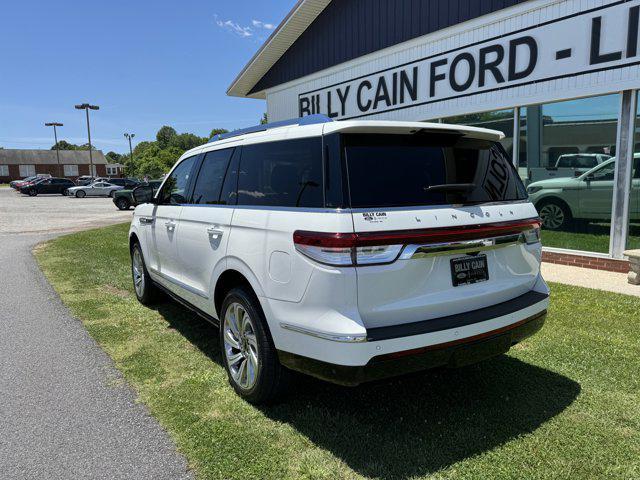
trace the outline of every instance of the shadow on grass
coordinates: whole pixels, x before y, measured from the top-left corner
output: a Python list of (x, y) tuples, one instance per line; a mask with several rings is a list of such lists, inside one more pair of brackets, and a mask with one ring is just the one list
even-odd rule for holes
[[(426, 475), (475, 455), (491, 450), (516, 437), (530, 433), (567, 408), (581, 392), (579, 384), (566, 377), (504, 355), (480, 364), (460, 369), (442, 369), (411, 376), (349, 388), (337, 386), (297, 374), (290, 396), (281, 404), (259, 408), (268, 418), (289, 424), (319, 447), (327, 450), (362, 475), (388, 479)], [(215, 328), (174, 303), (164, 303), (157, 308), (169, 324), (214, 361), (221, 364), (221, 356)]]

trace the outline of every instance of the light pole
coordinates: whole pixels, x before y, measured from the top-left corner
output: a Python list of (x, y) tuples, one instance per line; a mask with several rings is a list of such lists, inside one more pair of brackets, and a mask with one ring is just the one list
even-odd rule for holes
[(91, 105), (87, 103), (82, 103), (84, 104), (75, 105), (75, 108), (81, 110), (85, 110), (86, 114), (87, 127), (88, 131), (89, 157), (90, 155), (90, 175), (94, 177), (97, 172), (94, 172), (94, 168), (92, 158), (92, 149), (90, 131), (89, 110), (99, 110), (99, 106), (95, 105)]
[[(128, 139), (130, 150), (130, 164), (132, 168), (133, 166), (133, 159), (132, 144), (132, 140), (135, 136), (135, 134), (133, 133), (124, 133), (124, 137)], [(131, 173), (127, 172), (128, 175), (131, 175), (129, 174)]]
[(57, 159), (58, 169), (58, 177), (62, 177), (59, 154), (59, 147), (57, 137), (57, 131), (56, 127), (60, 127), (63, 126), (63, 123), (55, 122), (48, 122), (43, 125), (48, 126), (53, 126), (54, 131), (55, 147)]

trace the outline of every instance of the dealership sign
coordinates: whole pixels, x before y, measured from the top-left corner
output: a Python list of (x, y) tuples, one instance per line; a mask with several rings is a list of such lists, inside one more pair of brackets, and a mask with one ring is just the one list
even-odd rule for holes
[(490, 92), (540, 82), (615, 69), (640, 64), (640, 55), (638, 49), (638, 30), (640, 14), (640, 1), (620, 2), (567, 16), (491, 39), (451, 50), (326, 87), (298, 94), (298, 116), (322, 113), (336, 119), (355, 118)]

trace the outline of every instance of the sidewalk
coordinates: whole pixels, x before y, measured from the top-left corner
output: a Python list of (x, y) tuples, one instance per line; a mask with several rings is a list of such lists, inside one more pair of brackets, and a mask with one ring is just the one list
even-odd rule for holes
[(596, 289), (636, 296), (640, 296), (640, 285), (632, 285), (627, 282), (627, 274), (556, 264), (546, 263), (542, 263), (542, 273), (546, 281), (554, 282)]

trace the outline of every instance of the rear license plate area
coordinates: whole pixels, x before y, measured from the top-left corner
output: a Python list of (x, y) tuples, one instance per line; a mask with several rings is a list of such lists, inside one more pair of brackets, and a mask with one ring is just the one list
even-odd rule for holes
[(452, 282), (454, 287), (487, 281), (489, 278), (486, 255), (471, 255), (463, 257), (450, 260)]

